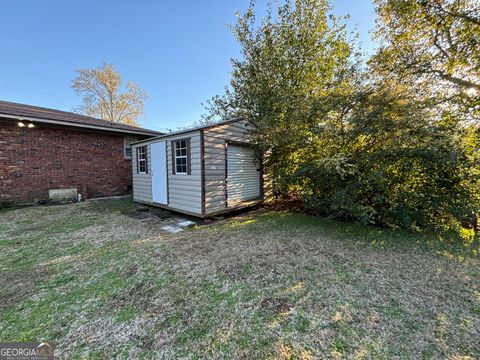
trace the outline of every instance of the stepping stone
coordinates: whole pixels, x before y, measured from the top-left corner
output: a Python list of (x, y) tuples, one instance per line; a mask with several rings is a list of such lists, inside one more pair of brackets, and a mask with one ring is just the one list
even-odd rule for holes
[(167, 225), (160, 228), (163, 230), (170, 233), (177, 233), (183, 231), (183, 229), (178, 227)]
[(179, 222), (178, 223), (177, 225), (183, 228), (188, 228), (193, 226), (197, 224), (196, 223), (192, 221), (188, 220), (184, 220)]

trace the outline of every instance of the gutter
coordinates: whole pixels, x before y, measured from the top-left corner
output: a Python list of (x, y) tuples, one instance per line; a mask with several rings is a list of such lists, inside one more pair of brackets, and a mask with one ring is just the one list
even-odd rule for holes
[(128, 134), (134, 134), (150, 136), (159, 136), (155, 134), (162, 134), (160, 133), (156, 133), (141, 131), (112, 128), (106, 127), (65, 121), (54, 120), (37, 118), (33, 117), (13, 115), (6, 114), (0, 113), (0, 117), (21, 121), (28, 121), (42, 123), (82, 128), (92, 129), (105, 131), (125, 133)]

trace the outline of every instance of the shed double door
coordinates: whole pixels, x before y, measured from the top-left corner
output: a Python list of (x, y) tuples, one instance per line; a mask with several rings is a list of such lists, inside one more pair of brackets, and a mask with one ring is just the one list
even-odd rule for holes
[(246, 146), (227, 144), (227, 203), (229, 208), (243, 202), (260, 198), (260, 178), (261, 174), (259, 161), (255, 158), (255, 151), (252, 147)]

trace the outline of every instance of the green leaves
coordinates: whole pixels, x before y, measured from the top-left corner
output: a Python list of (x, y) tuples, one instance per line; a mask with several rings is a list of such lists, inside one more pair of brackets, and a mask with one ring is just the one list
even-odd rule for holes
[(480, 3), (475, 0), (434, 0), (430, 1), (402, 0), (375, 0), (376, 8), (379, 20), (375, 36), (383, 45), (370, 61), (371, 68), (383, 76), (394, 76), (408, 84), (414, 83), (418, 90), (423, 92), (426, 97), (441, 99), (454, 110), (460, 110), (463, 116), (480, 122), (480, 15)]
[[(253, 5), (242, 15), (238, 15), (238, 23), (232, 29), (242, 48), (242, 58), (232, 60), (232, 79), (224, 95), (213, 98), (209, 104), (207, 121), (217, 117), (246, 116), (258, 126), (252, 138), (265, 155), (265, 169), (272, 180), (275, 194), (293, 194), (302, 198), (307, 209), (318, 214), (373, 224), (411, 228), (438, 227), (442, 229), (472, 224), (473, 214), (480, 212), (480, 191), (478, 131), (475, 124), (480, 98), (473, 91), (469, 98), (459, 80), (476, 83), (479, 78), (474, 59), (478, 58), (477, 36), (471, 10), (478, 7), (470, 0), (442, 1), (376, 0), (380, 21), (377, 34), (384, 41), (379, 51), (370, 61), (366, 72), (362, 69), (354, 34), (348, 34), (342, 20), (333, 16), (327, 0), (297, 0), (270, 9), (266, 19), (256, 20)], [(435, 33), (442, 42), (440, 49), (435, 43)]]
[(237, 115), (247, 116), (258, 125), (258, 131), (255, 138), (261, 148), (270, 152), (267, 163), (273, 172), (288, 168), (287, 163), (294, 164), (298, 163), (297, 151), (308, 157), (303, 150), (311, 146), (319, 146), (313, 141), (306, 141), (318, 134), (319, 124), (324, 121), (325, 109), (319, 105), (325, 97), (340, 91), (351, 92), (354, 74), (351, 69), (356, 66), (353, 45), (348, 39), (344, 24), (329, 13), (331, 6), (326, 0), (301, 0), (294, 3), (288, 1), (283, 5), (270, 10), (269, 15), (260, 21), (256, 21), (253, 5), (242, 15), (238, 15), (238, 23), (233, 27), (233, 31), (242, 48), (242, 59), (233, 60), (232, 80), (229, 88), (224, 95), (211, 100), (207, 119)]

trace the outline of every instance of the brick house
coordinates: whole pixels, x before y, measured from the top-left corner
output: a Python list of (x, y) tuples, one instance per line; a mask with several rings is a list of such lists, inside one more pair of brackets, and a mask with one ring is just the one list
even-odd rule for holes
[(73, 113), (15, 103), (0, 101), (0, 202), (31, 203), (48, 200), (50, 190), (74, 188), (85, 198), (120, 195), (130, 193), (132, 188), (131, 143), (162, 134), (158, 132), (137, 127), (113, 123)]

